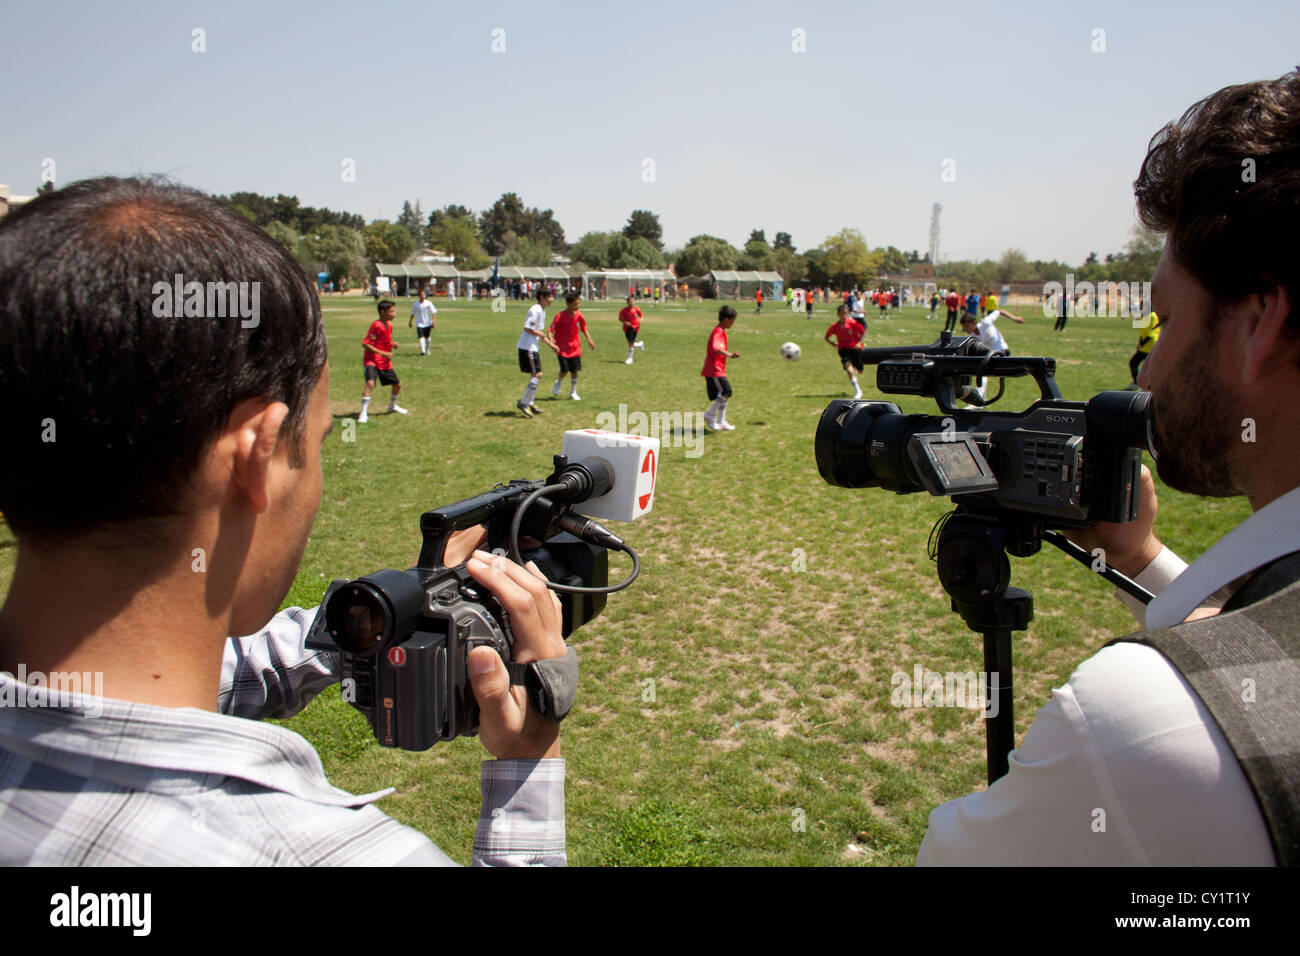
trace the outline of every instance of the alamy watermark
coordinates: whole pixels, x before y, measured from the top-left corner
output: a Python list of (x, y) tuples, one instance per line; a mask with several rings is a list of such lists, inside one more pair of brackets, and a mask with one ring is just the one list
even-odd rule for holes
[(703, 455), (705, 426), (704, 413), (691, 411), (652, 411), (648, 413), (641, 411), (629, 411), (626, 403), (619, 403), (617, 415), (610, 411), (599, 412), (596, 417), (596, 427), (605, 431), (658, 439), (661, 447), (685, 447), (685, 458), (697, 458)]
[(85, 717), (99, 717), (103, 712), (103, 672), (54, 672), (28, 671), (25, 664), (19, 663), (16, 674), (0, 670), (0, 708), (62, 708), (80, 711)]
[(1062, 295), (1065, 301), (1066, 317), (1127, 317), (1132, 319), (1134, 328), (1145, 327), (1151, 301), (1151, 282), (1118, 282), (1105, 281), (1094, 283), (1090, 281), (1075, 282), (1074, 275), (1069, 273), (1064, 284), (1055, 281), (1044, 283), (1042, 306), (1044, 318), (1059, 318)]
[(891, 705), (897, 708), (913, 707), (917, 708), (950, 707), (983, 710), (985, 719), (995, 718), (999, 712), (997, 672), (946, 672), (926, 671), (918, 662), (911, 673), (896, 671), (891, 676)]
[(213, 282), (185, 281), (183, 274), (177, 273), (170, 284), (166, 281), (155, 282), (151, 290), (153, 294), (152, 313), (157, 318), (216, 318), (237, 317), (241, 319), (241, 327), (247, 329), (256, 328), (260, 323), (260, 281), (244, 282)]

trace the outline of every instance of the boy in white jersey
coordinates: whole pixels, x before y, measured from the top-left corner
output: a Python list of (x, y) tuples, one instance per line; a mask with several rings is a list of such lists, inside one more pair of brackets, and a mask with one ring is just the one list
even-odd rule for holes
[(539, 343), (543, 342), (558, 354), (558, 349), (546, 331), (546, 310), (552, 302), (552, 293), (542, 285), (537, 292), (537, 303), (530, 307), (526, 317), (523, 330), (517, 343), (520, 370), (530, 376), (523, 397), (515, 405), (529, 419), (541, 411), (534, 404), (541, 376), (541, 369), (539, 353)]
[(426, 291), (422, 288), (419, 293), (419, 299), (412, 306), (408, 323), (408, 329), (414, 323), (418, 335), (421, 355), (429, 355), (429, 341), (431, 332), (435, 326), (436, 307), (428, 301)]

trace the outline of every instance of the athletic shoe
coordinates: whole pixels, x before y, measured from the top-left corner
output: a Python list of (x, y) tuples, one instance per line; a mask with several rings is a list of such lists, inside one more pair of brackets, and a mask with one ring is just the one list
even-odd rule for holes
[(859, 388), (852, 397), (856, 400), (862, 399), (863, 394)]
[(534, 417), (530, 406), (524, 405), (522, 401), (518, 401), (515, 406), (528, 418)]
[(715, 420), (706, 412), (703, 415), (703, 419), (706, 426), (712, 431), (718, 431), (722, 430)]
[(364, 423), (368, 422), (368, 414), (364, 411), (359, 414), (357, 421), (359, 423)]
[(639, 340), (634, 343), (634, 348), (640, 349), (644, 350), (644, 343)]
[(722, 430), (729, 431), (735, 430), (735, 426), (729, 423), (725, 422), (720, 422), (719, 426)]
[(388, 409), (389, 413), (393, 413), (395, 412), (403, 415), (408, 414), (408, 410), (393, 402)]
[(574, 391), (570, 393), (570, 399), (577, 401), (581, 400), (579, 395)]
[(553, 396), (558, 397), (560, 393), (561, 383), (558, 379), (552, 390)]
[(624, 364), (628, 365), (632, 365), (633, 363), (633, 358), (630, 357), (625, 360)]
[(533, 415), (541, 415), (543, 410), (534, 404), (534, 405), (527, 406)]

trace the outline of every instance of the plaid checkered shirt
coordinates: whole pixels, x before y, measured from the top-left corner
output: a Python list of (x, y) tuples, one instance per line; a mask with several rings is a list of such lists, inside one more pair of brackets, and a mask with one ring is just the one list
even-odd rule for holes
[[(0, 672), (0, 865), (453, 865), (453, 861), (420, 833), (386, 816), (373, 804), (392, 789), (356, 796), (329, 785), (315, 750), (297, 733), (259, 720), (293, 715), (325, 687), (340, 680), (338, 654), (305, 650), (304, 642), (315, 611), (292, 608), (278, 614), (260, 634), (228, 641), (216, 713), (189, 708), (168, 708), (69, 693), (59, 694)], [(474, 865), (565, 865), (564, 760), (548, 760), (489, 760), (482, 763), (482, 806), (473, 847)]]

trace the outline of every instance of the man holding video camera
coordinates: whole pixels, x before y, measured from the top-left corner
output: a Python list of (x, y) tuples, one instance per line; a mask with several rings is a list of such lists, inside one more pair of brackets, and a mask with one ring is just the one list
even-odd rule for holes
[[(0, 623), (0, 863), (69, 865), (443, 864), (452, 862), (421, 834), (392, 820), (372, 805), (388, 791), (354, 796), (329, 785), (315, 751), (298, 734), (256, 719), (290, 716), (339, 677), (339, 655), (303, 648), (312, 613), (296, 608), (275, 614), (294, 579), (320, 502), (322, 446), (331, 430), (325, 331), (312, 285), (286, 250), (227, 206), (186, 188), (137, 178), (80, 182), (39, 198), (0, 223), (0, 391), (6, 408), (26, 410), (10, 422), (14, 466), (0, 470), (0, 506), (18, 540), (17, 564)], [(557, 727), (534, 712), (495, 651), (479, 648), (468, 657), (483, 743), (498, 759), (482, 765), (483, 803), (473, 850), (476, 864), (564, 863), (564, 777)], [(467, 572), (499, 599), (514, 625), (516, 661), (564, 657), (559, 606), (536, 572), (476, 551)], [(102, 675), (103, 699), (42, 692), (49, 674)], [(214, 292), (251, 288), (252, 322), (213, 308)], [(447, 562), (468, 558), (476, 537), (453, 540)]]
[(1158, 595), (1150, 605), (1131, 604), (1145, 631), (1113, 643), (1083, 663), (1038, 713), (1003, 777), (983, 791), (935, 809), (917, 859), (922, 864), (1268, 865), (1300, 863), (1300, 484), (1296, 437), (1300, 432), (1300, 244), (1294, 227), (1300, 207), (1300, 71), (1275, 80), (1225, 88), (1197, 104), (1153, 138), (1135, 188), (1141, 222), (1167, 236), (1151, 291), (1164, 328), (1138, 382), (1153, 394), (1159, 475), (1173, 489), (1209, 497), (1247, 496), (1254, 514), (1187, 568), (1151, 534), (1157, 507), (1154, 484), (1144, 471), (1139, 518), (1131, 524), (1101, 525), (1069, 535), (1088, 549), (1102, 548), (1108, 563)]

